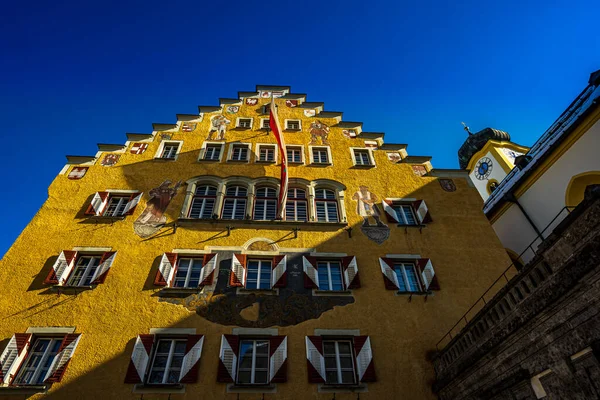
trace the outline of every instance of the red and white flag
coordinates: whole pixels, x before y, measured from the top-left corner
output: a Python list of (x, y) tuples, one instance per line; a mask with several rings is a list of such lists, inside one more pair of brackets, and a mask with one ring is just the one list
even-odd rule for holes
[(281, 183), (280, 185), (278, 217), (283, 220), (285, 216), (285, 208), (287, 199), (288, 181), (288, 168), (287, 157), (285, 147), (285, 143), (280, 124), (278, 118), (277, 109), (274, 102), (274, 97), (271, 97), (270, 115), (269, 126), (277, 141), (280, 153), (281, 165)]

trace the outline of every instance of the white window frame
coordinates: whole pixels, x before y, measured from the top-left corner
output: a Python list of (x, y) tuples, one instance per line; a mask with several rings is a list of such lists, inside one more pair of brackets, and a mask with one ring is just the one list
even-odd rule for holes
[[(249, 143), (235, 142), (229, 144), (227, 159), (228, 162), (241, 163), (245, 163), (243, 162), (249, 163), (251, 158), (251, 144)], [(235, 147), (239, 147), (243, 146), (247, 147), (247, 155), (246, 160), (234, 160), (232, 159), (234, 146)]]
[[(302, 129), (302, 121), (299, 119), (286, 119), (284, 120), (285, 126), (285, 130), (292, 131), (301, 131)], [(290, 128), (288, 124), (290, 123), (288, 122), (297, 122), (299, 127), (297, 128)]]
[[(246, 259), (246, 282), (245, 289), (254, 290), (271, 290), (272, 288), (271, 282), (273, 274), (273, 263), (272, 259), (252, 258)], [(257, 278), (256, 283), (256, 287), (252, 288), (248, 287), (249, 281), (248, 276), (251, 262), (258, 262)], [(262, 264), (267, 263), (270, 274), (269, 283), (269, 288), (260, 288), (260, 284), (261, 272), (264, 268), (268, 268)]]
[[(322, 336), (323, 344), (324, 349), (326, 342), (334, 342), (335, 346), (334, 345), (335, 351), (336, 369), (338, 377), (338, 382), (326, 382), (325, 385), (352, 385), (356, 384), (356, 370), (354, 348), (354, 344), (352, 340), (336, 339), (330, 339)], [(348, 343), (350, 348), (350, 358), (352, 362), (353, 381), (350, 383), (343, 383), (342, 375), (342, 371), (340, 359), (339, 344), (341, 342)], [(327, 357), (327, 356), (323, 350), (323, 357)], [(325, 373), (327, 377), (327, 368), (325, 368)]]
[[(181, 289), (195, 289), (199, 287), (201, 283), (200, 279), (197, 286), (190, 286), (189, 283), (193, 267), (199, 263), (200, 265), (200, 271), (202, 270), (204, 261), (203, 257), (201, 257), (190, 255), (179, 255), (178, 253), (176, 269), (173, 275), (172, 282), (172, 288)], [(180, 264), (181, 260), (190, 260), (190, 262), (183, 286), (176, 286), (175, 283), (177, 279), (177, 273), (179, 272)]]
[[(124, 210), (128, 203), (131, 199), (131, 194), (114, 192), (109, 194), (106, 205), (102, 211), (102, 217), (120, 217), (125, 216)], [(121, 211), (117, 214), (113, 213), (112, 215), (108, 215), (107, 213), (113, 200), (118, 198), (119, 200), (118, 204), (114, 211)]]
[[(254, 195), (253, 208), (252, 219), (255, 221), (270, 221), (275, 220), (278, 216), (278, 193), (279, 187), (272, 187), (268, 185), (260, 184), (254, 184)], [(268, 201), (275, 201), (275, 214), (272, 220), (264, 218), (257, 219), (256, 212), (256, 205), (259, 200), (265, 202), (265, 207), (263, 211), (263, 218), (267, 211), (266, 205)], [(257, 191), (263, 188), (271, 189), (275, 191), (275, 197), (258, 197)]]
[[(192, 207), (196, 198), (207, 199), (213, 198), (214, 200), (213, 209), (211, 215), (207, 218), (211, 218), (215, 214), (218, 208), (219, 196), (219, 185), (212, 182), (201, 182), (194, 184), (190, 193), (188, 210), (187, 211), (186, 218), (197, 219), (208, 219), (206, 218), (202, 218), (201, 216), (206, 206), (206, 200), (202, 200), (205, 201), (201, 208), (201, 212), (199, 217), (197, 218), (191, 216)], [(216, 191), (214, 197), (210, 195), (196, 195), (197, 189), (203, 186), (211, 186), (215, 187)]]
[[(240, 382), (239, 377), (241, 362), (242, 354), (240, 354), (240, 361), (237, 366), (236, 377), (236, 383), (244, 385), (265, 385), (269, 383), (270, 367), (270, 339), (240, 338), (239, 343), (239, 349), (240, 353), (243, 342), (252, 342), (252, 362), (251, 366), (249, 370), (251, 374), (250, 382)], [(266, 377), (266, 381), (257, 383), (255, 382), (256, 362), (256, 356), (257, 342), (266, 342), (267, 346), (267, 351), (266, 355), (267, 359)]]
[[(172, 365), (176, 343), (177, 342), (183, 342), (187, 345), (187, 340), (183, 338), (172, 338), (164, 337), (162, 338), (158, 337), (156, 343), (155, 348), (153, 352), (152, 364), (147, 374), (146, 382), (147, 384), (156, 385), (166, 384), (169, 385), (177, 384), (177, 382), (168, 383), (167, 380), (170, 372), (173, 370)], [(169, 351), (168, 356), (167, 363), (164, 368), (162, 381), (154, 383), (149, 382), (151, 376), (154, 369), (155, 365), (156, 358), (159, 353), (158, 352), (159, 345), (161, 341), (169, 341), (171, 342)], [(183, 361), (182, 364), (177, 370), (179, 375), (183, 366)], [(185, 349), (183, 355), (185, 358)]]
[[(270, 131), (270, 126), (269, 124), (270, 118), (261, 118), (260, 121), (260, 129), (265, 130), (269, 129)], [(267, 122), (266, 127), (265, 125), (265, 121)]]
[[(236, 118), (236, 128), (239, 129), (249, 129), (249, 130), (253, 128), (253, 120), (255, 120), (251, 117), (240, 117)], [(250, 120), (250, 126), (248, 127), (244, 127), (240, 125), (241, 120)]]
[[(333, 165), (333, 161), (331, 152), (331, 148), (328, 146), (320, 146), (316, 145), (318, 146), (309, 146), (309, 150), (310, 154), (311, 164), (325, 166), (329, 166)], [(322, 162), (316, 162), (314, 158), (313, 148), (314, 149), (325, 149), (327, 152), (328, 162), (324, 163)]]
[[(183, 141), (173, 140), (162, 140), (156, 153), (154, 159), (159, 160), (169, 161), (173, 161), (177, 160), (183, 146)], [(162, 156), (164, 148), (166, 144), (172, 144), (177, 143), (178, 145), (175, 155), (173, 158), (163, 158)]]
[[(321, 187), (315, 187), (312, 193), (313, 195), (314, 219), (315, 222), (328, 223), (340, 223), (345, 219), (345, 215), (343, 215), (340, 204), (340, 199), (336, 190), (332, 188), (328, 187)], [(335, 202), (337, 211), (337, 221), (330, 221), (329, 216), (327, 212), (327, 206), (325, 210), (326, 221), (319, 221), (317, 214), (317, 202), (319, 201), (325, 202), (325, 204)], [(334, 193), (335, 199), (321, 199), (317, 198), (316, 193), (319, 190), (329, 190)]]
[[(94, 273), (100, 266), (100, 261), (102, 260), (103, 254), (95, 253), (78, 253), (72, 270), (69, 275), (65, 286), (70, 287), (75, 287), (88, 286), (92, 284), (91, 280), (89, 285), (83, 285), (83, 282), (89, 277), (93, 277)], [(73, 279), (75, 278), (75, 274), (79, 267), (83, 267), (79, 264), (80, 260), (87, 257), (92, 258), (85, 267), (84, 271), (79, 281), (75, 286), (73, 283)], [(91, 261), (97, 258), (97, 264), (94, 265), (95, 269), (92, 270)]]
[(344, 279), (344, 273), (341, 261), (329, 260), (317, 260), (317, 275), (319, 272), (319, 264), (323, 263), (326, 264), (328, 280), (328, 286), (333, 286), (331, 285), (332, 279), (332, 273), (331, 275), (332, 264), (335, 264), (338, 269), (339, 267), (340, 275), (340, 281), (342, 286), (339, 290), (331, 288), (332, 289), (326, 289), (321, 286), (321, 280), (319, 277), (319, 290), (323, 291), (334, 292), (338, 292), (346, 290)]
[(413, 218), (414, 224), (408, 224), (404, 211), (400, 212), (396, 211), (396, 215), (403, 221), (401, 223), (399, 220), (398, 225), (407, 226), (417, 226), (421, 225), (419, 221), (415, 210), (411, 202), (405, 202), (396, 200), (392, 200), (391, 208), (400, 207), (407, 207), (409, 208)]
[(302, 145), (286, 145), (286, 159), (288, 156), (287, 154), (288, 148), (295, 149), (299, 149), (300, 151), (300, 162), (290, 161), (288, 158), (288, 164), (299, 165), (304, 165), (305, 163), (305, 157), (304, 146)]
[[(245, 220), (248, 213), (250, 203), (251, 193), (251, 188), (243, 183), (231, 182), (224, 185), (224, 192), (222, 198), (222, 204), (220, 208), (220, 219), (225, 220), (238, 221)], [(242, 200), (241, 196), (237, 196), (227, 195), (227, 189), (232, 186), (238, 186), (242, 187), (246, 189), (246, 195), (243, 199), (245, 200), (244, 214), (242, 219), (227, 219), (223, 218), (223, 214), (225, 210), (225, 201), (229, 199), (234, 199), (234, 211), (238, 204), (238, 200)], [(235, 216), (235, 210), (233, 214)]]
[[(210, 141), (204, 141), (202, 144), (199, 155), (198, 161), (215, 162), (222, 162), (222, 159), (225, 152), (224, 146), (225, 146), (224, 142)], [(220, 146), (220, 153), (218, 159), (219, 160), (213, 159), (205, 159), (206, 150), (208, 146)]]
[[(43, 373), (45, 374), (52, 365), (53, 362), (47, 363), (50, 356), (51, 350), (57, 342), (62, 343), (65, 337), (41, 337), (36, 337), (30, 348), (31, 348), (21, 367), (19, 372), (13, 384), (20, 385), (43, 385), (43, 382), (38, 382), (40, 378), (44, 378)], [(32, 351), (40, 340), (49, 340), (50, 342), (42, 355), (41, 359), (33, 371), (32, 379), (26, 382), (22, 382), (23, 375), (27, 373), (27, 365), (35, 354), (41, 354)], [(48, 365), (48, 369), (46, 371), (42, 371), (44, 365)], [(58, 354), (58, 350), (53, 358), (54, 361)]]
[[(417, 268), (416, 263), (411, 262), (403, 260), (398, 260), (393, 262), (393, 270), (397, 277), (398, 277), (396, 270), (399, 265), (401, 266), (401, 270), (403, 279), (404, 286), (409, 290), (404, 290), (401, 292), (412, 293), (419, 293), (423, 291), (422, 284), (419, 277), (419, 273)], [(416, 278), (417, 290), (410, 290), (409, 279), (406, 272), (406, 267), (408, 266), (412, 267)]]
[(304, 199), (295, 198), (291, 198), (291, 199), (295, 199), (294, 202), (303, 202), (306, 206), (306, 220), (304, 221), (296, 219), (297, 217), (297, 207), (294, 207), (294, 213), (296, 218), (292, 219), (287, 219), (287, 207), (290, 203), (290, 199), (289, 194), (288, 195), (288, 199), (286, 203), (286, 209), (284, 213), (285, 219), (287, 221), (295, 221), (301, 223), (310, 221), (310, 202), (309, 197), (310, 197), (308, 188), (304, 187), (293, 186), (288, 188), (288, 192), (290, 190), (300, 190), (304, 191), (305, 195)]
[[(255, 156), (255, 162), (260, 163), (277, 163), (278, 161), (278, 149), (276, 144), (257, 143), (255, 149), (256, 158)], [(274, 158), (273, 161), (268, 161), (260, 160), (260, 152), (262, 148), (270, 148), (273, 150), (273, 154)]]
[[(373, 150), (372, 148), (362, 147), (351, 147), (350, 150), (352, 158), (353, 165), (357, 167), (375, 167), (375, 161), (374, 157)], [(367, 152), (370, 164), (360, 164), (356, 162), (356, 151)]]

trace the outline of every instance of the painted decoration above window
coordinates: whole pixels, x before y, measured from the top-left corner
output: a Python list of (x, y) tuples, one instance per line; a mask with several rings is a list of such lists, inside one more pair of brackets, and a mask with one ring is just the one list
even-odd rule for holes
[(116, 164), (119, 160), (120, 159), (120, 155), (116, 154), (106, 154), (102, 160), (101, 163), (101, 165), (106, 166), (112, 166)]
[(256, 98), (247, 98), (245, 99), (245, 103), (246, 105), (250, 105), (252, 106), (257, 104), (258, 103), (258, 99)]
[(69, 174), (68, 175), (68, 179), (74, 180), (78, 180), (84, 177), (89, 168), (90, 167), (73, 167)]
[(456, 186), (453, 180), (451, 179), (439, 179), (440, 186), (441, 186), (443, 190), (448, 192), (452, 192), (456, 191)]
[[(223, 115), (216, 115), (211, 118), (211, 126), (207, 140), (220, 140), (225, 140), (225, 136), (227, 125), (232, 122)], [(217, 131), (218, 133), (216, 139), (213, 137)]]
[(376, 148), (378, 147), (378, 143), (375, 141), (365, 140), (364, 145), (368, 148)]
[(352, 129), (346, 129), (341, 131), (344, 137), (349, 138), (355, 138), (357, 137), (357, 133), (356, 130)]
[(183, 132), (191, 132), (196, 129), (197, 124), (188, 123), (184, 123), (183, 125), (182, 123), (181, 130)]
[(237, 113), (238, 112), (240, 107), (238, 106), (228, 106), (226, 109), (228, 113), (233, 114)]
[[(363, 223), (361, 226), (361, 231), (371, 240), (381, 245), (384, 241), (388, 239), (390, 234), (390, 230), (388, 226), (381, 221), (381, 215), (377, 205), (379, 198), (375, 194), (371, 192), (367, 186), (359, 186), (358, 190), (353, 194), (352, 199), (357, 202), (357, 214), (363, 218)], [(375, 224), (370, 223), (370, 217), (374, 220)]]
[(130, 150), (131, 155), (132, 154), (137, 154), (135, 155), (141, 154), (145, 152), (148, 146), (148, 144), (146, 143), (134, 143), (134, 144)]
[(388, 160), (393, 163), (397, 163), (401, 161), (402, 160), (401, 156), (399, 152), (389, 152), (391, 153), (387, 153)]
[(304, 111), (304, 115), (307, 117), (312, 117), (316, 115), (316, 110), (312, 109), (305, 109)]
[(330, 131), (330, 128), (319, 120), (311, 123), (309, 128), (309, 132), (311, 136), (311, 141), (308, 145), (317, 144), (317, 139), (320, 138), (323, 145), (328, 145), (329, 143), (327, 139)]
[(418, 176), (422, 176), (426, 175), (427, 171), (424, 165), (412, 165), (412, 167), (414, 174)]
[(298, 106), (298, 100), (286, 100), (286, 106), (292, 108), (293, 108)]

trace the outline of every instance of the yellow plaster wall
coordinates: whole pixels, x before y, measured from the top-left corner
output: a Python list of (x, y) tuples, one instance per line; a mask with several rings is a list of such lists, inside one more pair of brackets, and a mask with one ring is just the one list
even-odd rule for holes
[[(29, 326), (74, 326), (83, 336), (62, 382), (54, 385), (45, 397), (61, 399), (137, 399), (131, 385), (123, 383), (135, 337), (153, 327), (189, 327), (206, 336), (201, 362), (199, 383), (186, 386), (186, 394), (173, 394), (170, 399), (237, 399), (237, 394), (226, 394), (226, 385), (216, 382), (220, 336), (233, 328), (209, 322), (180, 306), (157, 301), (157, 289), (152, 287), (158, 256), (175, 248), (202, 249), (206, 246), (240, 246), (250, 239), (258, 236), (276, 240), (290, 233), (290, 229), (234, 229), (229, 237), (206, 241), (220, 230), (205, 223), (179, 227), (175, 233), (144, 241), (134, 234), (132, 224), (144, 209), (148, 191), (168, 178), (173, 182), (203, 175), (262, 177), (279, 177), (279, 165), (238, 164), (197, 162), (199, 150), (208, 133), (210, 118), (206, 114), (193, 133), (175, 132), (172, 140), (184, 140), (182, 152), (176, 162), (152, 160), (159, 144), (158, 135), (143, 155), (124, 153), (116, 166), (104, 167), (97, 161), (82, 180), (69, 180), (66, 175), (58, 175), (50, 187), (48, 199), (0, 262), (1, 311), (0, 338), (3, 348), (13, 332), (24, 332)], [(336, 232), (306, 228), (298, 232), (298, 238), (279, 243), (281, 247), (314, 248), (321, 252), (342, 252), (357, 256), (362, 287), (354, 291), (355, 303), (326, 312), (318, 319), (279, 329), (279, 334), (288, 335), (288, 382), (277, 386), (277, 395), (265, 395), (265, 398), (292, 399), (304, 398), (330, 399), (332, 394), (317, 394), (317, 385), (307, 383), (304, 335), (313, 334), (314, 329), (360, 329), (361, 334), (370, 335), (378, 381), (368, 385), (368, 393), (361, 393), (360, 399), (408, 398), (413, 399), (434, 399), (430, 386), (434, 378), (433, 368), (426, 358), (437, 342), (511, 261), (481, 210), (482, 202), (477, 192), (463, 179), (455, 179), (456, 192), (444, 192), (435, 177), (417, 177), (409, 164), (393, 164), (387, 160), (386, 151), (375, 151), (376, 168), (353, 168), (348, 147), (361, 147), (364, 140), (343, 138), (340, 128), (331, 128), (330, 138), (334, 167), (289, 166), (289, 176), (309, 179), (326, 178), (340, 181), (347, 187), (345, 203), (349, 224), (354, 227), (351, 239), (343, 229)], [(360, 185), (367, 185), (378, 197), (412, 197), (426, 200), (434, 222), (422, 230), (398, 228), (390, 224), (391, 237), (381, 246), (367, 239), (360, 231), (361, 217), (356, 214), (356, 203), (350, 198)], [(52, 257), (76, 246), (112, 247), (118, 254), (105, 283), (78, 295), (58, 295), (41, 284), (50, 268)], [(384, 288), (377, 257), (393, 254), (419, 254), (432, 260), (442, 289), (430, 298), (398, 296)], [(110, 224), (87, 223), (81, 214), (93, 193), (107, 189), (134, 189), (144, 191), (145, 196), (133, 215)], [(285, 133), (287, 144), (304, 144), (307, 157), (311, 118), (304, 118), (301, 108), (288, 108), (282, 105), (279, 109), (280, 118), (302, 118), (302, 132)], [(237, 130), (229, 128), (226, 136), (228, 144), (236, 140), (253, 143), (275, 143), (274, 138), (257, 130)], [(258, 106), (242, 105), (239, 114), (227, 115), (235, 125), (235, 116), (253, 116), (255, 128), (259, 126)], [(184, 197), (184, 188), (170, 204), (167, 213), (170, 222), (179, 216)], [(336, 399), (356, 399), (356, 394), (337, 394)], [(166, 395), (145, 394), (144, 399), (165, 399)], [(241, 394), (240, 399), (259, 399), (260, 395)], [(333, 126), (334, 119), (322, 119)]]

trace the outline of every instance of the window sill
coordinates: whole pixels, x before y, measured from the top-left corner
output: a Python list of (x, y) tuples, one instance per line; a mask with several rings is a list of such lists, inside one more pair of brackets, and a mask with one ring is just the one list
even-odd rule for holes
[(353, 294), (351, 290), (334, 291), (332, 290), (320, 290), (314, 289), (312, 294), (314, 295), (312, 296), (353, 296)]
[(353, 167), (353, 168), (358, 169), (370, 169), (375, 167), (375, 165), (373, 164), (365, 165), (361, 165), (355, 164)]
[(226, 161), (229, 163), (241, 163), (239, 164), (245, 163), (249, 163), (249, 160), (230, 160), (232, 159)]
[(198, 159), (197, 161), (201, 163), (210, 162), (219, 162), (222, 160), (218, 159)]
[(285, 131), (283, 132), (299, 132), (303, 130), (299, 128), (298, 129), (292, 128), (287, 128), (283, 130)]
[(314, 167), (324, 167), (331, 166), (334, 164), (330, 163), (320, 163), (314, 162), (310, 164), (310, 165)]
[(180, 384), (164, 385), (140, 384), (136, 384), (133, 389), (133, 393), (142, 394), (150, 394), (154, 393), (159, 394), (167, 394), (174, 393), (178, 394), (185, 393), (185, 385)]
[(299, 162), (291, 161), (288, 160), (288, 163), (289, 165), (298, 166), (304, 165), (304, 162), (302, 161)]
[(178, 288), (170, 287), (168, 288), (162, 288), (159, 292), (159, 297), (187, 297), (193, 294), (201, 292), (201, 287), (195, 288)]
[(259, 295), (272, 295), (276, 296), (279, 295), (279, 288), (271, 289), (249, 289), (238, 287), (236, 291), (236, 294), (241, 295), (248, 295), (252, 294)]
[(423, 228), (428, 226), (424, 224), (409, 225), (403, 224), (402, 224), (397, 224), (397, 227), (412, 228)]
[(157, 157), (153, 159), (156, 161), (176, 161), (177, 158), (165, 158)]
[(127, 216), (126, 215), (120, 216), (111, 216), (95, 215), (91, 215), (90, 214), (89, 219), (93, 220), (104, 221), (109, 221), (113, 222), (118, 221), (125, 220)]
[(318, 389), (319, 393), (347, 393), (364, 392), (368, 392), (368, 388), (366, 384), (362, 384), (356, 385), (357, 384), (347, 385), (342, 385), (336, 384), (338, 385), (328, 384), (319, 384)]
[(264, 385), (249, 385), (231, 384), (227, 384), (227, 393), (277, 393), (277, 385), (272, 384)]
[(58, 285), (54, 285), (50, 287), (50, 290), (55, 291), (61, 293), (77, 293), (86, 291), (91, 290), (92, 290), (98, 285), (80, 286), (76, 286)]
[(275, 164), (275, 161), (273, 160), (268, 161), (264, 160), (256, 160), (255, 163), (266, 164)]
[(412, 297), (413, 295), (416, 296), (432, 296), (434, 292), (430, 291), (420, 291), (416, 292), (402, 291), (396, 291), (395, 295), (398, 296), (407, 296)]
[(193, 224), (211, 224), (217, 227), (220, 226), (224, 229), (228, 226), (233, 226), (233, 228), (243, 228), (264, 229), (270, 229), (274, 227), (280, 227), (301, 228), (301, 230), (318, 230), (324, 228), (328, 230), (338, 230), (348, 226), (348, 223), (344, 222), (314, 222), (290, 221), (276, 220), (268, 221), (246, 220), (203, 219), (187, 218), (178, 218), (177, 223), (182, 225)]
[(48, 386), (46, 385), (13, 385), (11, 386), (0, 386), (0, 396), (19, 395), (31, 395), (43, 393), (47, 392)]

